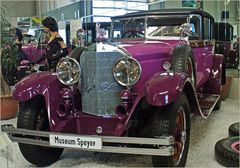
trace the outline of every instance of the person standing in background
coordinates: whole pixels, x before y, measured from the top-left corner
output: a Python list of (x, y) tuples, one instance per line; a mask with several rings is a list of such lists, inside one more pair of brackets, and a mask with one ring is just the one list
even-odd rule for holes
[(43, 19), (42, 22), (44, 28), (44, 32), (48, 34), (49, 32), (50, 36), (48, 42), (46, 46), (46, 51), (44, 55), (43, 55), (35, 61), (30, 64), (32, 64), (39, 63), (45, 59), (47, 59), (49, 66), (50, 69), (55, 71), (57, 63), (61, 58), (66, 56), (68, 53), (67, 47), (63, 40), (63, 38), (59, 35), (58, 31), (58, 27), (57, 23), (55, 19), (51, 17), (47, 17)]
[(15, 28), (10, 29), (10, 33), (12, 34), (12, 38), (14, 41), (14, 43), (17, 47), (17, 60), (18, 66), (22, 60), (27, 60), (27, 56), (26, 55), (22, 49), (22, 43), (23, 37), (22, 32), (19, 28), (13, 27)]

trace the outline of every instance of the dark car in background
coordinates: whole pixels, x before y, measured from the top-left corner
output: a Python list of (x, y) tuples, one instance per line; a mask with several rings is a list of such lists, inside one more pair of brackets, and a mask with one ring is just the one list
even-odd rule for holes
[(237, 70), (239, 63), (239, 42), (237, 42), (233, 43), (233, 33), (234, 29), (232, 25), (228, 23), (224, 22), (216, 22), (214, 25), (214, 34), (216, 42), (215, 48), (215, 52), (219, 54), (223, 54), (224, 58), (225, 66), (227, 68), (236, 68)]

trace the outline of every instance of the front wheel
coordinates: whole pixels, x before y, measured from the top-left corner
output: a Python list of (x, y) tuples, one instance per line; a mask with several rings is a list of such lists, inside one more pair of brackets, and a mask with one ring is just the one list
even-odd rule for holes
[(190, 110), (188, 102), (186, 97), (183, 93), (175, 102), (169, 105), (162, 111), (156, 111), (153, 118), (152, 124), (151, 137), (157, 137), (163, 135), (173, 135), (175, 140), (174, 149), (174, 155), (172, 156), (152, 156), (152, 162), (154, 167), (163, 167), (161, 166), (167, 167), (165, 166), (172, 167), (181, 167), (185, 166), (186, 161), (188, 152), (190, 135)]
[[(26, 102), (22, 102), (22, 107), (19, 112), (18, 116), (17, 125), (18, 128), (22, 128), (31, 130), (48, 131), (49, 131), (49, 125), (46, 106), (43, 98), (38, 96)], [(61, 155), (64, 149), (45, 147), (39, 146), (19, 143), (19, 147), (22, 154), (27, 161), (35, 165), (40, 166), (47, 166), (57, 161)], [(36, 137), (35, 139), (40, 139)]]

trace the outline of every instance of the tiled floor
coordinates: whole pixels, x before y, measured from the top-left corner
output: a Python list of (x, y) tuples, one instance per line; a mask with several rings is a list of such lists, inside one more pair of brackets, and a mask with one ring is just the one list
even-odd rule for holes
[(234, 77), (235, 78), (239, 78), (240, 76), (240, 71), (237, 69), (226, 69), (226, 74)]

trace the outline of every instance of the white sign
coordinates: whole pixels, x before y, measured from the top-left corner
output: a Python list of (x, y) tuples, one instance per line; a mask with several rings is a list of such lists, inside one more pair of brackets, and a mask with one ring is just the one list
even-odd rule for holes
[(64, 42), (66, 43), (67, 36), (66, 35), (66, 23), (64, 22), (58, 22), (58, 31), (60, 32), (58, 32), (61, 37), (62, 37)]
[(73, 38), (77, 38), (76, 34), (77, 30), (80, 30), (78, 29), (82, 28), (81, 19), (77, 19), (75, 20), (71, 20), (70, 23), (70, 35), (71, 41)]
[(50, 134), (52, 135), (49, 135), (50, 144), (51, 146), (66, 147), (76, 148), (89, 149), (102, 149), (102, 142), (101, 138), (90, 137), (74, 136), (70, 136), (56, 135)]

